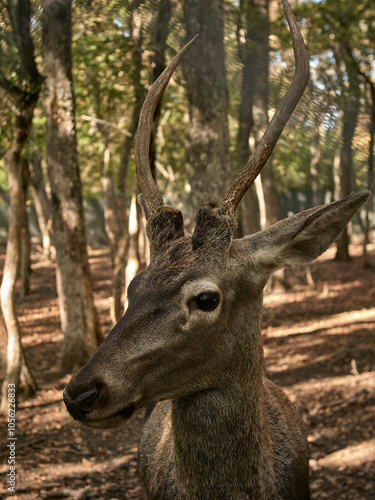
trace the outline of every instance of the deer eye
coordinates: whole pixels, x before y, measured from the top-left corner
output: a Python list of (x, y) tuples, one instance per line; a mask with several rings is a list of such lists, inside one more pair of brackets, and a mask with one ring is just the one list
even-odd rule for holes
[(199, 295), (196, 300), (196, 305), (197, 303), (198, 308), (206, 311), (210, 311), (215, 309), (218, 306), (219, 302), (219, 294), (215, 292), (207, 292)]

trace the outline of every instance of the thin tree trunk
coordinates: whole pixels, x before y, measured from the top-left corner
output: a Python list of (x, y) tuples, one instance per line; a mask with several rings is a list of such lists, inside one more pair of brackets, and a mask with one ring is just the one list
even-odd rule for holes
[(119, 219), (121, 223), (121, 235), (118, 242), (114, 262), (114, 269), (112, 287), (111, 320), (115, 323), (120, 319), (124, 311), (124, 305), (122, 302), (122, 294), (125, 283), (125, 271), (129, 246), (129, 242), (126, 187), (127, 172), (135, 135), (138, 125), (140, 111), (144, 98), (144, 89), (141, 83), (142, 55), (142, 23), (141, 14), (138, 9), (134, 9), (131, 16), (131, 24), (130, 29), (132, 34), (133, 86), (134, 84), (135, 102), (131, 123), (123, 143), (121, 155), (117, 186), (117, 199), (119, 214)]
[[(357, 66), (352, 55), (350, 47), (345, 43), (341, 45), (341, 50), (346, 68), (349, 85), (349, 89), (343, 96), (343, 116), (342, 135), (340, 155), (340, 168), (341, 174), (340, 181), (341, 196), (344, 197), (352, 193), (353, 181), (352, 141), (354, 136), (357, 121), (360, 101), (359, 78), (359, 74)], [(337, 250), (335, 260), (340, 261), (346, 261), (350, 260), (349, 249), (350, 238), (347, 225), (337, 241)]]
[(313, 202), (314, 206), (318, 206), (320, 204), (319, 193), (318, 170), (318, 166), (320, 161), (321, 154), (320, 145), (320, 141), (319, 126), (318, 117), (316, 113), (314, 113), (311, 129), (310, 158), (310, 165), (311, 185), (313, 196)]
[[(21, 234), (21, 250), (20, 267), (21, 289), (21, 297), (23, 298), (31, 293), (30, 292), (31, 257), (31, 241), (28, 216), (26, 208), (25, 207), (24, 216), (24, 222)], [(28, 163), (25, 159), (22, 163), (22, 177), (23, 199), (26, 204), (29, 181)]]
[(9, 384), (14, 384), (17, 396), (19, 391), (21, 369), (23, 356), (21, 344), (21, 334), (15, 307), (15, 287), (18, 270), (20, 264), (22, 233), (25, 221), (25, 206), (22, 173), (22, 166), (20, 160), (20, 154), (29, 134), (33, 113), (36, 101), (31, 105), (25, 106), (17, 120), (17, 132), (10, 148), (4, 157), (7, 170), (10, 197), (9, 216), (9, 228), (2, 284), (0, 289), (1, 307), (7, 334), (7, 365), (2, 388), (2, 399), (0, 409), (0, 414), (7, 414), (7, 392)]
[(338, 201), (341, 197), (340, 176), (341, 178), (340, 169), (340, 154), (341, 148), (342, 126), (342, 110), (339, 110), (338, 116), (336, 120), (337, 126), (337, 137), (335, 145), (335, 151), (332, 168), (333, 176), (333, 184), (332, 197), (332, 201)]
[[(160, 0), (158, 8), (154, 13), (153, 19), (151, 25), (151, 50), (149, 59), (152, 70), (152, 81), (154, 81), (158, 78), (165, 68), (165, 54), (168, 32), (168, 27), (171, 16), (171, 0)], [(161, 103), (159, 103), (154, 113), (153, 124), (151, 133), (150, 152), (150, 166), (154, 177), (156, 173), (155, 165), (156, 155), (156, 139), (158, 127), (160, 119)]]
[[(238, 150), (237, 155), (242, 165), (245, 164), (251, 153), (250, 147), (245, 145), (251, 135), (253, 147), (260, 141), (269, 123), (268, 114), (269, 84), (269, 45), (268, 40), (270, 31), (269, 22), (269, 0), (240, 0), (240, 17), (238, 25), (238, 38), (243, 64), (243, 74), (241, 92), (241, 105), (240, 112)], [(253, 200), (244, 198), (245, 204), (242, 210), (241, 223), (247, 233), (252, 233), (271, 225), (279, 220), (279, 212), (278, 197), (274, 181), (272, 155), (262, 170), (260, 178), (256, 180), (255, 186), (257, 194), (257, 202), (253, 193)], [(288, 286), (284, 279), (284, 270), (279, 270), (270, 278), (269, 286), (272, 290), (277, 289), (284, 289)], [(249, 201), (252, 215), (249, 211)], [(246, 108), (251, 106), (251, 111)], [(245, 226), (250, 223), (250, 227)]]
[(94, 304), (91, 277), (89, 268), (86, 245), (86, 234), (84, 222), (80, 175), (79, 171), (75, 125), (75, 109), (71, 62), (71, 0), (63, 2), (56, 0), (44, 0), (42, 20), (43, 34), (44, 70), (46, 89), (45, 103), (46, 107), (47, 170), (51, 187), (54, 241), (60, 282), (58, 289), (61, 308), (66, 311), (66, 318), (61, 318), (64, 329), (64, 342), (61, 354), (61, 368), (67, 371), (85, 363), (96, 350), (102, 338), (99, 322)]
[(42, 237), (42, 246), (44, 255), (51, 257), (51, 237), (50, 233), (52, 218), (52, 212), (51, 204), (46, 191), (41, 166), (41, 162), (39, 158), (34, 158), (30, 164), (29, 162), (30, 176), (30, 185), (32, 197), (38, 220), (38, 222)]
[[(237, 170), (240, 171), (247, 161), (251, 153), (249, 142), (253, 124), (254, 79), (252, 74), (255, 61), (255, 56), (247, 32), (248, 17), (250, 16), (248, 0), (241, 0), (237, 34), (239, 58), (243, 65), (240, 92), (240, 102), (238, 124), (237, 147)], [(239, 215), (241, 232), (241, 236), (248, 234), (252, 234), (260, 230), (260, 209), (257, 196), (255, 183), (246, 193), (239, 207)]]
[(9, 227), (6, 254), (3, 274), (3, 278), (0, 291), (1, 297), (1, 307), (8, 338), (7, 347), (7, 366), (2, 388), (2, 397), (0, 411), (3, 415), (7, 413), (8, 389), (8, 385), (12, 383), (17, 395), (18, 393), (19, 383), (21, 368), (21, 335), (14, 301), (17, 273), (20, 260), (21, 240), (22, 229), (24, 222), (24, 212), (25, 208), (24, 204), (22, 184), (21, 168), (18, 158), (18, 153), (19, 147), (17, 138), (15, 138), (11, 147), (5, 156), (8, 178), (8, 183), (10, 195), (9, 220)]
[(184, 14), (186, 30), (186, 40), (191, 40), (198, 32), (200, 37), (186, 55), (182, 63), (186, 84), (186, 88), (189, 106), (190, 125), (187, 155), (188, 165), (187, 175), (191, 187), (190, 200), (191, 210), (196, 211), (201, 204), (209, 199), (218, 201), (222, 198), (229, 187), (231, 175), (229, 150), (228, 111), (228, 103), (223, 36), (223, 0), (202, 1), (198, 0), (186, 0), (184, 4)]
[[(126, 288), (138, 272), (139, 268), (138, 238), (138, 234), (139, 226), (138, 228), (137, 206), (137, 201), (136, 196), (137, 195), (133, 194), (131, 204), (129, 216), (129, 248), (128, 253), (127, 264), (125, 272), (125, 282)], [(127, 297), (126, 295), (125, 304), (125, 310), (127, 307)]]
[(0, 289), (0, 302), (7, 336), (6, 365), (2, 387), (2, 398), (0, 408), (0, 413), (6, 416), (8, 409), (8, 386), (12, 383), (17, 399), (21, 386), (20, 376), (22, 371), (23, 377), (22, 382), (30, 384), (24, 388), (25, 392), (32, 392), (35, 388), (35, 383), (25, 363), (21, 343), (21, 334), (15, 307), (15, 287), (20, 258), (22, 231), (25, 221), (25, 205), (22, 174), (21, 154), (29, 136), (35, 107), (38, 99), (42, 81), (35, 64), (34, 49), (30, 32), (30, 22), (31, 12), (29, 0), (9, 0), (8, 7), (11, 22), (14, 45), (12, 49), (17, 55), (19, 61), (18, 70), (18, 84), (10, 83), (2, 72), (0, 56), (0, 84), (15, 100), (18, 111), (14, 137), (11, 145), (4, 157), (8, 177), (9, 195), (9, 228), (2, 283)]
[[(370, 115), (369, 130), (370, 136), (368, 160), (368, 188), (373, 194), (374, 186), (374, 155), (375, 133), (375, 85), (365, 74), (366, 81), (369, 85), (370, 89)], [(367, 247), (370, 242), (370, 217), (369, 215), (373, 201), (371, 196), (366, 205), (366, 213), (364, 235), (363, 251), (364, 261), (364, 266), (367, 268), (374, 268), (375, 265), (370, 258), (367, 251)]]
[(120, 223), (117, 202), (113, 182), (113, 177), (111, 165), (110, 152), (109, 144), (107, 139), (105, 139), (104, 144), (105, 145), (103, 159), (103, 168), (101, 178), (101, 182), (102, 188), (104, 209), (105, 227), (108, 238), (109, 239), (112, 263), (114, 265), (116, 250), (121, 234)]
[[(248, 12), (248, 21), (247, 25), (251, 48), (254, 53), (254, 64), (251, 77), (254, 81), (253, 89), (254, 93), (253, 98), (253, 130), (256, 146), (261, 139), (269, 123), (268, 114), (269, 86), (269, 45), (268, 41), (270, 32), (269, 21), (269, 0), (251, 0)], [(272, 155), (262, 170), (261, 177), (266, 208), (266, 228), (279, 220), (279, 212), (278, 197), (274, 181)]]

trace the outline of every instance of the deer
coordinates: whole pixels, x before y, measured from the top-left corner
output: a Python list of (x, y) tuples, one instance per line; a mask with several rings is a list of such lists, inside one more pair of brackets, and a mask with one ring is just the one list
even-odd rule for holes
[(368, 190), (354, 193), (342, 200), (309, 209), (280, 221), (260, 232), (240, 238), (233, 237), (237, 223), (235, 211), (243, 196), (268, 159), (281, 133), (304, 91), (309, 78), (309, 58), (301, 35), (287, 0), (282, 1), (289, 27), (296, 61), (295, 73), (289, 88), (258, 146), (221, 201), (204, 203), (197, 212), (195, 229), (191, 235), (186, 233), (181, 212), (165, 205), (162, 195), (151, 174), (149, 156), (150, 135), (154, 111), (174, 71), (194, 39), (179, 52), (152, 86), (143, 105), (136, 139), (135, 154), (138, 183), (141, 191), (139, 200), (147, 220), (146, 231), (150, 246), (150, 261), (148, 267), (131, 281), (127, 290), (128, 308), (88, 363), (71, 379), (63, 394), (64, 401), (71, 416), (86, 426), (94, 428), (119, 427), (141, 408), (146, 408), (139, 450), (140, 471), (147, 498), (165, 500), (306, 500), (310, 498), (308, 445), (304, 425), (298, 411), (283, 390), (266, 377), (260, 324), (263, 290), (271, 274), (279, 268), (310, 262), (326, 250), (369, 197)]

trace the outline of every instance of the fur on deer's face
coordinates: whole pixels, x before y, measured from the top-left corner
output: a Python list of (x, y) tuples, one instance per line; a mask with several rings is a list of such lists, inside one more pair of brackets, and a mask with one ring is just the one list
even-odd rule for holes
[(128, 289), (128, 310), (87, 365), (74, 377), (70, 385), (70, 392), (83, 391), (82, 385), (101, 387), (100, 402), (95, 410), (81, 420), (88, 425), (103, 426), (115, 425), (129, 415), (124, 409), (141, 407), (157, 401), (184, 396), (207, 389), (219, 388), (223, 378), (229, 376), (229, 368), (232, 363), (233, 341), (229, 338), (235, 319), (230, 318), (230, 311), (234, 311), (233, 302), (239, 296), (234, 287), (228, 287), (228, 283), (233, 279), (229, 253), (235, 222), (234, 217), (218, 215), (209, 205), (203, 207), (197, 218), (197, 227), (192, 237), (184, 236), (181, 215), (175, 211), (163, 211), (151, 217), (147, 225), (151, 251), (150, 265), (145, 271), (134, 278)]

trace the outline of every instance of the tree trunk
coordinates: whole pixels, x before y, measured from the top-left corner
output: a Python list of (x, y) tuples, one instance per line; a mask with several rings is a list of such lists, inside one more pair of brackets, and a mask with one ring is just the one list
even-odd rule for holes
[[(152, 69), (152, 81), (154, 81), (158, 78), (165, 68), (165, 54), (169, 22), (171, 15), (171, 0), (160, 0), (158, 8), (154, 13), (151, 28), (151, 41), (149, 62)], [(159, 103), (154, 113), (153, 124), (151, 133), (150, 152), (150, 166), (154, 177), (156, 173), (155, 165), (156, 155), (156, 138), (160, 117), (161, 103)]]
[(231, 176), (229, 149), (229, 138), (227, 114), (228, 110), (228, 104), (223, 36), (223, 0), (213, 0), (209, 2), (204, 2), (197, 0), (185, 0), (184, 7), (184, 14), (186, 29), (186, 40), (190, 40), (199, 32), (199, 38), (192, 48), (187, 53), (182, 63), (186, 82), (186, 88), (189, 106), (190, 128), (187, 156), (188, 169), (187, 173), (191, 188), (190, 200), (192, 209), (196, 211), (201, 204), (209, 199), (219, 201), (224, 195), (230, 184)]
[(340, 155), (341, 147), (342, 125), (342, 118), (343, 114), (342, 110), (339, 110), (336, 120), (337, 136), (335, 142), (335, 149), (333, 162), (332, 167), (332, 196), (331, 201), (335, 201), (339, 200), (341, 195), (340, 182), (341, 175), (340, 170)]
[(60, 273), (61, 286), (58, 287), (60, 303), (66, 312), (66, 320), (61, 321), (64, 327), (64, 342), (61, 354), (61, 368), (67, 371), (85, 363), (96, 350), (101, 340), (100, 326), (93, 299), (92, 285), (87, 255), (80, 175), (78, 161), (75, 124), (75, 109), (71, 63), (71, 0), (63, 2), (56, 0), (44, 0), (42, 20), (45, 86), (47, 168), (51, 188), (53, 223), (53, 240), (56, 250), (57, 265)]
[[(240, 171), (246, 163), (251, 153), (249, 141), (253, 126), (254, 77), (253, 73), (253, 69), (255, 62), (255, 56), (251, 42), (246, 29), (249, 19), (251, 19), (251, 10), (248, 0), (244, 0), (240, 2), (240, 10), (237, 33), (239, 58), (243, 65), (240, 92), (240, 102), (238, 124), (237, 147), (237, 170)], [(244, 196), (239, 208), (239, 213), (241, 236), (248, 234), (252, 234), (260, 230), (260, 209), (257, 196), (255, 183), (253, 184)]]
[[(28, 216), (26, 208), (24, 209), (24, 222), (21, 233), (21, 247), (20, 270), (19, 272), (21, 280), (21, 297), (23, 298), (31, 293), (30, 292), (31, 257), (31, 241)], [(29, 181), (28, 163), (27, 159), (21, 162), (22, 173), (22, 177), (23, 199), (26, 204)]]
[(7, 334), (7, 357), (6, 372), (4, 377), (2, 389), (2, 397), (0, 409), (0, 414), (7, 414), (7, 393), (9, 384), (14, 384), (17, 396), (19, 391), (21, 367), (23, 355), (21, 344), (21, 335), (15, 307), (15, 287), (20, 260), (22, 233), (25, 222), (25, 207), (22, 174), (22, 165), (20, 159), (20, 154), (29, 134), (36, 100), (32, 105), (25, 105), (17, 119), (17, 130), (11, 146), (5, 156), (10, 197), (9, 216), (9, 228), (2, 284), (0, 289), (1, 307)]
[[(129, 215), (129, 248), (128, 253), (127, 264), (125, 272), (125, 283), (126, 289), (129, 284), (138, 272), (139, 266), (138, 239), (139, 228), (138, 225), (137, 208), (137, 204), (136, 195), (133, 193)], [(126, 310), (128, 303), (126, 294), (125, 305)]]
[(319, 193), (318, 171), (318, 167), (321, 155), (320, 144), (319, 123), (318, 114), (314, 112), (314, 116), (312, 121), (311, 130), (310, 157), (310, 165), (311, 185), (313, 196), (313, 202), (314, 206), (318, 206), (320, 204)]
[[(357, 122), (360, 101), (359, 74), (356, 62), (353, 57), (349, 46), (345, 43), (341, 45), (341, 50), (345, 64), (349, 85), (348, 91), (343, 86), (343, 113), (342, 134), (340, 156), (340, 172), (341, 170), (340, 185), (341, 197), (347, 196), (352, 192), (353, 182), (352, 143)], [(350, 261), (349, 248), (350, 239), (347, 225), (337, 241), (337, 250), (335, 260), (340, 261)]]
[(114, 265), (116, 250), (121, 234), (121, 230), (117, 202), (113, 182), (113, 177), (110, 156), (110, 150), (107, 137), (104, 141), (103, 170), (102, 168), (101, 182), (103, 198), (105, 225), (106, 233), (109, 239), (112, 263)]
[(39, 226), (42, 236), (42, 246), (44, 255), (51, 257), (51, 237), (50, 235), (52, 211), (51, 204), (46, 191), (41, 166), (41, 162), (39, 158), (34, 158), (29, 165), (30, 173), (30, 185), (33, 201), (37, 216)]
[[(370, 88), (370, 114), (369, 131), (370, 135), (368, 161), (368, 188), (373, 194), (374, 186), (374, 155), (375, 133), (375, 85), (366, 75), (366, 80)], [(366, 205), (366, 213), (363, 248), (364, 262), (364, 266), (368, 268), (374, 268), (375, 265), (370, 258), (367, 251), (367, 246), (370, 242), (370, 217), (369, 215), (372, 203), (372, 198), (371, 196)]]
[(117, 199), (119, 214), (119, 219), (121, 222), (121, 235), (118, 242), (115, 256), (112, 289), (111, 318), (114, 323), (120, 319), (124, 312), (124, 305), (122, 302), (122, 293), (125, 283), (125, 271), (129, 246), (128, 219), (127, 211), (126, 180), (130, 156), (132, 149), (135, 135), (138, 125), (140, 111), (144, 98), (144, 89), (141, 83), (142, 55), (142, 21), (140, 11), (134, 8), (131, 18), (130, 32), (132, 33), (132, 40), (133, 80), (135, 99), (131, 123), (123, 143), (121, 155), (117, 186)]
[(23, 388), (27, 393), (35, 390), (35, 383), (25, 363), (21, 343), (21, 335), (15, 307), (15, 286), (20, 260), (22, 229), (25, 222), (25, 205), (22, 174), (21, 154), (29, 136), (35, 107), (38, 99), (42, 81), (35, 64), (33, 43), (30, 32), (30, 22), (31, 12), (29, 0), (9, 0), (8, 6), (14, 43), (11, 54), (17, 54), (18, 60), (17, 73), (18, 79), (17, 83), (10, 83), (4, 75), (0, 64), (0, 86), (14, 98), (18, 112), (16, 118), (15, 134), (11, 145), (4, 157), (8, 177), (9, 195), (9, 228), (2, 283), (0, 289), (0, 301), (7, 338), (6, 349), (6, 367), (2, 387), (2, 396), (0, 408), (0, 414), (7, 415), (8, 409), (8, 387), (10, 383), (15, 390), (16, 400), (21, 386), (20, 380), (21, 370), (23, 377), (22, 382), (30, 385)]
[(8, 385), (12, 383), (18, 395), (19, 382), (21, 367), (21, 335), (14, 302), (15, 288), (18, 268), (20, 260), (21, 240), (21, 235), (24, 222), (24, 211), (25, 209), (23, 195), (21, 169), (18, 152), (19, 147), (16, 138), (10, 149), (5, 156), (8, 178), (8, 183), (10, 195), (9, 220), (9, 228), (5, 261), (3, 273), (3, 278), (0, 291), (1, 295), (1, 306), (8, 337), (7, 350), (7, 366), (2, 388), (2, 397), (0, 411), (3, 415), (7, 414), (8, 392)]
[[(262, 137), (269, 123), (268, 114), (269, 86), (269, 45), (268, 41), (270, 32), (269, 21), (269, 0), (248, 0), (246, 12), (248, 45), (248, 50), (253, 52), (253, 56), (254, 64), (249, 70), (247, 77), (253, 79), (253, 132), (256, 146)], [(262, 170), (261, 177), (266, 208), (266, 225), (267, 227), (279, 220), (279, 210), (277, 193), (274, 182), (272, 155)]]

